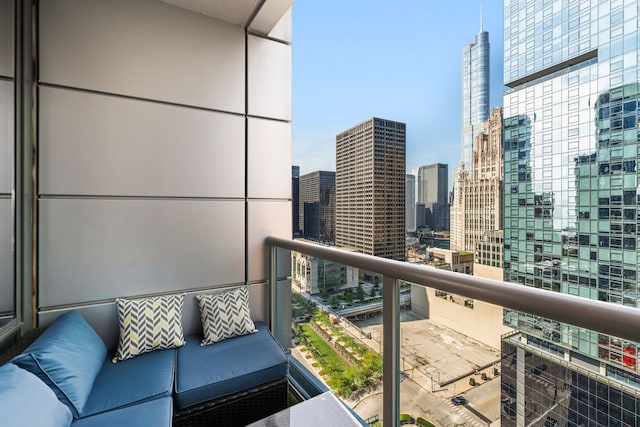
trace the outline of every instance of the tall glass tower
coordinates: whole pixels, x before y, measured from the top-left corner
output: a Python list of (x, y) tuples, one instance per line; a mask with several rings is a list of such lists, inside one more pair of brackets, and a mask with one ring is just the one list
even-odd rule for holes
[(470, 170), (476, 134), (481, 132), (489, 114), (490, 77), (489, 60), (490, 49), (489, 40), (489, 34), (481, 29), (480, 33), (475, 36), (474, 42), (464, 47), (462, 54), (462, 98), (461, 102), (462, 110), (462, 143), (461, 160), (464, 164), (466, 169)]
[[(561, 1), (504, 0), (504, 82), (509, 89), (504, 97), (504, 281), (639, 308), (640, 206), (638, 155), (640, 146), (639, 3), (635, 0), (602, 1), (592, 0)], [(502, 425), (640, 426), (640, 374), (637, 358), (638, 344), (554, 321), (505, 310), (505, 323), (518, 331), (502, 339)]]

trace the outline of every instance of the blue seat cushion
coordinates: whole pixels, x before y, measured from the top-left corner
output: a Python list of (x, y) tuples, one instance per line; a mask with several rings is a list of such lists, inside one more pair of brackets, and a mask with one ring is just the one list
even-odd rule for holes
[(116, 426), (139, 427), (170, 427), (172, 424), (172, 417), (173, 403), (171, 397), (163, 397), (131, 406), (121, 408), (87, 417), (75, 420), (71, 425), (73, 427), (95, 427)]
[(52, 389), (60, 401), (67, 405), (75, 417), (81, 413), (92, 388), (95, 379), (103, 364), (107, 351), (103, 342), (93, 329), (77, 311), (70, 311), (60, 316), (22, 353), (10, 361), (36, 375)]
[(108, 356), (104, 361), (102, 368), (95, 381), (90, 395), (80, 416), (84, 417), (122, 407), (163, 397), (171, 396), (173, 388), (176, 349), (166, 349), (146, 353), (136, 357), (115, 363), (114, 364)]
[(43, 382), (33, 374), (13, 364), (9, 363), (0, 367), (0, 425), (16, 427), (44, 426), (59, 427), (68, 427), (73, 419), (72, 414), (68, 407), (61, 403), (51, 389)]
[(263, 322), (256, 322), (257, 333), (230, 338), (207, 346), (200, 346), (201, 336), (188, 336), (186, 345), (177, 349), (177, 370), (175, 399), (177, 408), (181, 409), (245, 390), (285, 377), (288, 371), (288, 365), (286, 356), (282, 349), (272, 336)]

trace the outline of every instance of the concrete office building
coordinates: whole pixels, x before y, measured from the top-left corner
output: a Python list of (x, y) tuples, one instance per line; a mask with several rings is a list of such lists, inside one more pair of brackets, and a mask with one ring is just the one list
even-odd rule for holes
[(304, 175), (300, 177), (300, 195), (299, 202), (300, 222), (304, 238), (320, 242), (331, 244), (335, 244), (335, 216), (336, 208), (335, 204), (336, 196), (335, 191), (336, 187), (335, 172), (327, 171), (316, 171)]
[(456, 250), (476, 252), (476, 243), (484, 238), (486, 231), (502, 230), (503, 190), (503, 166), (502, 127), (503, 113), (502, 106), (493, 110), (485, 125), (485, 131), (477, 135), (472, 162), (469, 169), (463, 168), (458, 168), (455, 173), (454, 182), (454, 192), (455, 196), (451, 208), (451, 249)]
[[(505, 218), (504, 225), (504, 279), (510, 282), (640, 309), (638, 282), (640, 248), (638, 244), (638, 167), (640, 92), (638, 1), (623, 1), (527, 2), (506, 0), (504, 11), (504, 82), (509, 88), (504, 97)], [(640, 425), (640, 373), (637, 361), (638, 343), (513, 311), (505, 311), (505, 324), (519, 331), (502, 339), (502, 392), (514, 400), (503, 407), (502, 426), (536, 425), (543, 422), (574, 426), (617, 425)]]
[(373, 117), (341, 133), (336, 136), (336, 242), (338, 246), (353, 248), (362, 253), (403, 261), (406, 256), (405, 231), (406, 227), (405, 210), (405, 192), (406, 124), (399, 122)]
[(416, 180), (416, 203), (421, 203), (425, 205), (425, 218), (416, 218), (417, 223), (423, 223), (432, 230), (441, 231), (449, 230), (449, 214), (448, 191), (448, 165), (437, 163), (418, 167), (413, 170)]

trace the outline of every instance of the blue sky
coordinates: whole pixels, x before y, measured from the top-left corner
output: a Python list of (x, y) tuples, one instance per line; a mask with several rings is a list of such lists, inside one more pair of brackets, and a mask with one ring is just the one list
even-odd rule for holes
[[(463, 47), (473, 41), (480, 28), (480, 0), (439, 0), (297, 0), (293, 6), (293, 120), (293, 165), (299, 165), (301, 174), (319, 170), (335, 170), (335, 135), (373, 116), (405, 122), (407, 126), (407, 172), (414, 167), (438, 162), (448, 164), (450, 173), (460, 160), (460, 139), (461, 55)], [(502, 105), (503, 0), (485, 0), (483, 4), (484, 30), (489, 32), (491, 51), (491, 108)]]

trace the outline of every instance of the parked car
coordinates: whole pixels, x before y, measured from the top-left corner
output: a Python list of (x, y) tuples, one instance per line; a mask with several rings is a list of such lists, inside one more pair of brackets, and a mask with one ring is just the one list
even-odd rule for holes
[(463, 405), (467, 403), (468, 402), (465, 397), (460, 396), (456, 396), (452, 398), (451, 401), (454, 405)]

